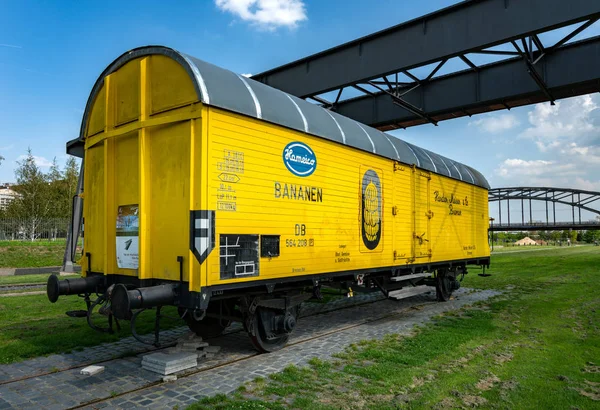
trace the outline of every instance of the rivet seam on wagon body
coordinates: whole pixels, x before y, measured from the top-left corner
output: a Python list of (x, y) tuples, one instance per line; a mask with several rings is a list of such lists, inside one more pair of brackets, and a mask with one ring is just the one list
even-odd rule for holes
[(260, 103), (253, 90), (249, 84), (245, 79), (244, 77), (238, 74), (237, 75), (238, 77), (242, 82), (245, 86), (249, 92), (254, 102), (256, 111), (256, 115), (258, 119), (262, 119), (262, 112)]
[(308, 125), (306, 118), (301, 109), (298, 105), (289, 94), (285, 94), (287, 97), (293, 104), (297, 110), (301, 117), (304, 125), (304, 130), (307, 134), (309, 132)]
[(465, 168), (471, 179), (473, 184), (475, 184), (475, 180), (473, 176), (467, 166), (465, 166)]
[(400, 157), (398, 152), (395, 146), (390, 139), (386, 133), (382, 133), (384, 136), (392, 146), (396, 154), (397, 159), (400, 160)]
[(361, 124), (357, 122), (356, 124), (360, 127), (365, 134), (369, 140), (371, 144), (373, 149), (373, 153), (376, 153), (375, 145), (373, 141), (367, 131), (363, 128)]
[(462, 175), (459, 170), (455, 163), (452, 160), (451, 162), (452, 164), (457, 171), (459, 175), (459, 177), (462, 181), (462, 178), (463, 180)]
[(439, 156), (439, 158), (446, 168), (448, 172), (448, 176), (451, 177), (452, 177), (452, 175), (449, 168), (445, 162), (442, 156)]
[(345, 134), (343, 130), (338, 122), (334, 117), (329, 111), (330, 110), (325, 109), (324, 111), (330, 116), (337, 126), (341, 134), (342, 138), (344, 144), (346, 144), (346, 139)]
[(418, 157), (415, 152), (410, 145), (410, 144), (407, 143), (407, 146), (411, 151), (415, 157), (415, 158), (417, 162), (417, 166), (420, 167), (421, 165), (420, 166), (420, 161)]
[(426, 150), (425, 149), (421, 149), (428, 158), (432, 164), (434, 168), (434, 172), (437, 173), (437, 168), (433, 160)]
[(198, 67), (184, 54), (178, 53), (186, 62), (193, 72), (197, 82), (201, 90), (201, 101), (205, 104), (210, 105), (210, 99), (208, 91), (206, 85), (202, 76), (199, 71)]

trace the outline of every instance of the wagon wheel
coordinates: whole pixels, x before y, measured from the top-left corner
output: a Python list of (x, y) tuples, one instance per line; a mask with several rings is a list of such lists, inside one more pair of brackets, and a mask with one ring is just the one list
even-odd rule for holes
[[(227, 327), (231, 324), (230, 320), (204, 316), (200, 321), (190, 309), (184, 318), (189, 328), (199, 336), (205, 339), (217, 337), (221, 335)], [(221, 311), (218, 303), (209, 305), (207, 313), (219, 314)], [(223, 310), (222, 313), (229, 314), (230, 305), (221, 301)]]
[(436, 273), (436, 296), (438, 301), (447, 301), (450, 299), (453, 289), (453, 285), (454, 277), (450, 275), (448, 269), (438, 269)]
[[(245, 325), (248, 330), (248, 334), (255, 349), (261, 353), (267, 353), (279, 350), (287, 344), (291, 332), (279, 333), (271, 333), (264, 330), (270, 328), (270, 322), (276, 313), (272, 310), (257, 306), (255, 313), (247, 317)], [(292, 326), (295, 326), (296, 316), (296, 308), (288, 309), (287, 320), (291, 320)]]
[(221, 335), (224, 331), (230, 324), (230, 321), (216, 318), (206, 317), (199, 321), (193, 318), (193, 314), (187, 314), (186, 317), (186, 321), (189, 328), (199, 336), (206, 339), (217, 337)]

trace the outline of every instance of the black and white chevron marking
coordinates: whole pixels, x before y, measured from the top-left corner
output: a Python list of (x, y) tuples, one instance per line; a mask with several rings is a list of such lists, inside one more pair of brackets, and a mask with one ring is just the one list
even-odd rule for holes
[(190, 218), (190, 248), (201, 265), (215, 247), (215, 211), (203, 210), (198, 210), (196, 211), (191, 211)]

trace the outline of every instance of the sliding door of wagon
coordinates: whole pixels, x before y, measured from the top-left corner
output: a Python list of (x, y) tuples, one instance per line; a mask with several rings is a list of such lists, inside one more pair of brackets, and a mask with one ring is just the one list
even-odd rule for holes
[(427, 262), (423, 260), (432, 258), (432, 248), (431, 237), (430, 220), (433, 215), (430, 208), (430, 186), (431, 176), (429, 172), (414, 168), (412, 181), (413, 185), (413, 232), (412, 251), (415, 262)]

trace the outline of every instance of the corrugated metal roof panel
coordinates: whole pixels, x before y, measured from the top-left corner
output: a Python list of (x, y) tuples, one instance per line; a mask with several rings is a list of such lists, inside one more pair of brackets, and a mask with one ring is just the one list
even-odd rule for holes
[(80, 138), (83, 139), (87, 114), (96, 92), (100, 89), (105, 76), (118, 69), (128, 61), (142, 56), (156, 54), (169, 56), (180, 63), (186, 70), (194, 81), (199, 98), (203, 103), (307, 133), (410, 165), (414, 164), (421, 168), (489, 189), (489, 184), (480, 173), (464, 165), (440, 156), (375, 129), (248, 78), (243, 77), (230, 71), (163, 46), (149, 46), (132, 50), (122, 55), (106, 69), (97, 82), (88, 101)]

